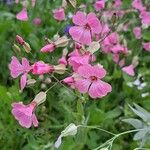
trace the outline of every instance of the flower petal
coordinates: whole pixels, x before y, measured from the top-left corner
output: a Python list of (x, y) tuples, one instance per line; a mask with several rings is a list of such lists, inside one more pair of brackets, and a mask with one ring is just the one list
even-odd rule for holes
[(35, 114), (32, 115), (32, 120), (34, 127), (38, 127), (38, 125), (39, 123)]
[(112, 89), (111, 85), (103, 81), (99, 80), (94, 82), (93, 82), (90, 87), (89, 89), (89, 93), (90, 97), (95, 98), (100, 98), (106, 96), (107, 94), (108, 93), (112, 91)]
[(25, 73), (25, 74), (21, 76), (20, 83), (21, 92), (25, 87), (27, 82), (27, 73)]
[(69, 34), (72, 36), (73, 40), (77, 41), (78, 43), (79, 41), (79, 40), (82, 35), (84, 31), (84, 29), (82, 27), (78, 26), (74, 26), (69, 29)]
[(13, 56), (10, 64), (9, 63), (9, 68), (11, 72), (12, 73), (10, 73), (13, 78), (16, 78), (23, 73), (23, 67), (20, 63), (17, 58)]
[(91, 28), (93, 34), (94, 33), (99, 34), (101, 32), (102, 28), (102, 27), (99, 20), (94, 13), (89, 13), (87, 16), (88, 23)]
[(91, 81), (87, 79), (81, 79), (80, 81), (80, 79), (75, 82), (75, 87), (82, 93), (86, 93), (87, 92), (89, 87), (91, 83)]
[(80, 11), (78, 11), (73, 17), (73, 23), (77, 25), (82, 26), (86, 24), (86, 17), (84, 13)]

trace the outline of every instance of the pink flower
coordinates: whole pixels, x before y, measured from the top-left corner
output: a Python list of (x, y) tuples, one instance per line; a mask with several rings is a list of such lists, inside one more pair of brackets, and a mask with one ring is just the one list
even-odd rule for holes
[(58, 61), (59, 64), (62, 64), (66, 66), (67, 65), (67, 61), (65, 56), (62, 56)]
[(23, 90), (25, 88), (27, 80), (27, 74), (31, 69), (29, 62), (26, 58), (22, 58), (22, 63), (21, 65), (17, 58), (13, 56), (10, 65), (9, 63), (9, 68), (11, 72), (11, 76), (14, 78), (16, 78), (21, 75), (20, 84), (21, 90)]
[(39, 75), (53, 72), (54, 70), (53, 66), (49, 64), (47, 64), (41, 61), (37, 61), (39, 62), (35, 62), (32, 67), (32, 73), (35, 74)]
[(38, 17), (37, 17), (33, 20), (33, 24), (37, 25), (37, 26), (41, 25), (41, 19)]
[(58, 8), (60, 9), (56, 9), (53, 11), (54, 17), (56, 20), (61, 21), (65, 20), (65, 13), (63, 8)]
[(122, 1), (120, 0), (115, 0), (115, 4), (114, 2), (115, 7), (120, 7), (122, 5)]
[(45, 45), (40, 51), (44, 53), (51, 52), (53, 52), (55, 49), (55, 45), (52, 43)]
[(13, 109), (12, 107), (12, 113), (17, 121), (18, 121), (21, 126), (26, 128), (30, 128), (32, 125), (32, 124), (36, 127), (38, 127), (38, 121), (34, 113), (35, 109), (37, 105), (36, 102), (32, 101), (34, 102), (29, 103), (31, 104), (25, 105), (21, 102), (13, 103), (12, 105)]
[(135, 75), (134, 68), (134, 67), (131, 63), (131, 65), (123, 67), (122, 70), (123, 71), (128, 74), (128, 75), (133, 76)]
[(101, 80), (106, 75), (106, 71), (103, 67), (98, 65), (94, 66), (88, 65), (83, 65), (78, 68), (77, 73), (78, 73), (80, 77), (76, 78), (75, 81), (75, 87), (82, 93), (89, 93), (90, 97), (95, 98), (100, 98), (106, 96), (110, 91), (111, 93), (112, 89), (111, 85)]
[(146, 51), (150, 52), (150, 42), (146, 42), (148, 43), (142, 43), (143, 47)]
[(136, 39), (140, 39), (141, 37), (141, 28), (139, 27), (135, 27), (133, 30), (134, 36), (135, 34)]
[(128, 52), (127, 48), (122, 45), (118, 44), (116, 45), (114, 45), (111, 49), (112, 52), (116, 54), (117, 53), (122, 53), (127, 54)]
[(28, 19), (27, 9), (25, 8), (23, 8), (16, 16), (17, 19), (23, 21), (27, 21)]
[(99, 34), (101, 31), (101, 25), (99, 20), (94, 13), (90, 13), (86, 16), (83, 12), (79, 11), (73, 16), (73, 23), (76, 25), (72, 27), (69, 29), (69, 32), (73, 39), (74, 40), (79, 43), (89, 45), (92, 41), (92, 35), (97, 34)]
[(97, 0), (94, 5), (94, 6), (96, 10), (97, 11), (101, 10), (105, 8), (105, 0)]
[(119, 35), (115, 32), (114, 32), (109, 35), (104, 39), (103, 44), (108, 45), (117, 44), (119, 41)]
[(146, 10), (146, 7), (144, 7), (141, 0), (134, 0), (132, 3), (132, 7), (140, 11), (142, 11)]
[(140, 16), (142, 24), (146, 25), (150, 25), (150, 12), (144, 11), (142, 12), (141, 12)]
[(70, 87), (74, 89), (75, 88), (74, 83), (75, 85), (75, 81), (73, 76), (68, 76), (70, 77), (66, 77), (63, 81), (65, 83), (69, 85), (70, 86), (72, 86)]
[(83, 55), (78, 52), (78, 50), (76, 50), (71, 53), (71, 57), (68, 59), (69, 65), (71, 65), (72, 66), (74, 71), (78, 71), (76, 70), (82, 65), (89, 64), (91, 60), (91, 54), (90, 53), (86, 54), (83, 54)]
[(17, 44), (24, 45), (25, 41), (24, 40), (21, 36), (17, 35), (16, 36), (16, 41), (19, 43)]

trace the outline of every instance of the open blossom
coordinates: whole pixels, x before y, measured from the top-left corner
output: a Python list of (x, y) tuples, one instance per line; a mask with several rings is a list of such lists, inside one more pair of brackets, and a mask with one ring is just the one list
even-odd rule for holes
[(25, 8), (23, 8), (16, 16), (17, 19), (23, 21), (27, 21), (28, 19), (27, 9)]
[(119, 7), (122, 5), (122, 0), (115, 0), (114, 5), (114, 6)]
[(29, 103), (31, 104), (25, 105), (21, 102), (17, 102), (12, 104), (13, 110), (12, 108), (12, 113), (17, 121), (18, 121), (21, 126), (26, 128), (30, 128), (32, 125), (33, 124), (36, 128), (38, 125), (38, 121), (34, 113), (35, 109), (37, 105), (36, 102), (32, 101), (34, 102)]
[(134, 36), (135, 34), (136, 39), (140, 39), (141, 37), (141, 28), (139, 27), (135, 27), (133, 30)]
[(44, 63), (45, 62), (39, 61), (37, 62), (35, 62), (32, 66), (32, 73), (35, 74), (39, 75), (53, 72), (54, 71), (54, 67), (52, 65)]
[(105, 0), (97, 0), (94, 5), (94, 6), (97, 12), (98, 11), (104, 9), (105, 5)]
[(31, 69), (29, 62), (26, 58), (22, 58), (22, 63), (21, 65), (17, 58), (13, 56), (10, 65), (9, 63), (9, 68), (11, 72), (10, 73), (13, 78), (16, 78), (21, 75), (20, 84), (21, 90), (23, 90), (26, 85), (27, 79), (27, 75), (28, 73)]
[(92, 41), (92, 36), (95, 34), (99, 34), (101, 31), (101, 25), (99, 20), (94, 13), (90, 13), (86, 16), (83, 12), (79, 11), (74, 15), (72, 20), (75, 25), (76, 26), (71, 27), (69, 30), (70, 35), (72, 36), (73, 40), (82, 44), (89, 45)]
[(141, 0), (133, 0), (132, 5), (132, 7), (140, 11), (143, 11), (147, 8), (145, 7), (144, 7)]
[(100, 98), (106, 96), (110, 91), (111, 93), (112, 89), (111, 85), (101, 80), (106, 75), (106, 71), (102, 66), (98, 65), (93, 66), (89, 65), (83, 65), (78, 68), (77, 73), (80, 76), (76, 78), (75, 79), (75, 87), (82, 93), (89, 93), (90, 97), (95, 98)]
[(129, 75), (132, 76), (136, 75), (135, 74), (134, 68), (135, 68), (131, 63), (131, 65), (123, 67), (122, 70), (123, 71)]
[(61, 21), (65, 20), (65, 13), (63, 8), (58, 8), (60, 9), (56, 9), (53, 11), (54, 17), (56, 20)]
[(70, 56), (69, 54), (70, 58), (68, 60), (69, 65), (72, 66), (73, 70), (76, 71), (77, 71), (78, 68), (82, 65), (88, 64), (92, 61), (91, 60), (92, 57), (90, 53), (80, 54), (80, 53), (78, 49), (75, 49), (71, 54), (70, 52)]
[(142, 11), (140, 15), (141, 20), (142, 24), (147, 25), (149, 26), (150, 24), (150, 12), (146, 11)]
[(150, 52), (150, 42), (146, 42), (148, 43), (143, 43), (143, 47), (146, 51)]

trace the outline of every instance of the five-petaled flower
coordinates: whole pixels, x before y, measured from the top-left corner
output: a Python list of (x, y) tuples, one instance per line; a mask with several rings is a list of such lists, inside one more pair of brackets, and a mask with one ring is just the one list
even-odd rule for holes
[(73, 16), (73, 20), (72, 20), (75, 25), (76, 26), (72, 26), (69, 30), (70, 35), (72, 36), (73, 40), (82, 44), (89, 45), (92, 41), (92, 36), (95, 34), (99, 34), (101, 31), (101, 25), (99, 20), (94, 13), (90, 13), (86, 16), (83, 12), (79, 11)]
[(90, 97), (95, 98), (100, 98), (106, 96), (110, 91), (111, 93), (112, 89), (111, 85), (101, 80), (106, 74), (106, 70), (100, 65), (98, 65), (92, 66), (88, 64), (86, 65), (80, 66), (77, 71), (77, 74), (80, 76), (75, 79), (75, 87), (82, 93), (89, 93)]

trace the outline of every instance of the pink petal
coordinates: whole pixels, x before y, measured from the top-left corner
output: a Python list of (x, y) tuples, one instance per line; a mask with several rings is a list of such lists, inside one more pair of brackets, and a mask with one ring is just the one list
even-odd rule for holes
[(27, 9), (25, 8), (23, 8), (16, 16), (17, 19), (23, 21), (27, 21), (28, 19)]
[(32, 121), (31, 117), (27, 116), (22, 117), (19, 121), (19, 124), (23, 127), (30, 128), (32, 125)]
[(28, 59), (24, 58), (22, 58), (22, 66), (24, 67), (24, 71), (27, 72), (29, 72), (31, 69)]
[(93, 82), (90, 87), (89, 89), (89, 93), (90, 97), (95, 98), (100, 98), (106, 96), (110, 91), (111, 93), (112, 89), (111, 85), (103, 81), (99, 80), (94, 82)]
[(19, 120), (25, 115), (17, 109), (12, 109), (12, 113), (16, 120)]
[(84, 31), (84, 28), (82, 27), (76, 26), (74, 26), (69, 29), (69, 34), (72, 36), (73, 40), (78, 41), (76, 42), (80, 42), (80, 40), (79, 40), (82, 35)]
[(84, 31), (80, 37), (78, 42), (82, 44), (89, 45), (92, 41), (91, 37), (91, 33), (90, 30), (84, 30)]
[(91, 81), (87, 79), (82, 79), (75, 82), (75, 87), (82, 93), (86, 93), (87, 92), (89, 87), (91, 83)]
[(80, 26), (84, 26), (86, 23), (86, 17), (84, 13), (80, 11), (78, 11), (73, 17), (73, 23)]
[(87, 16), (88, 23), (91, 28), (93, 34), (94, 33), (99, 34), (101, 32), (102, 28), (102, 27), (99, 20), (94, 13), (89, 13)]
[(106, 74), (106, 70), (100, 66), (99, 65), (93, 66), (92, 66), (88, 64), (87, 65), (83, 65), (79, 67), (77, 73), (81, 76), (85, 78), (90, 78), (88, 77), (94, 76), (98, 78), (103, 78)]
[(32, 117), (32, 122), (34, 126), (34, 127), (38, 127), (38, 125), (39, 123), (35, 114), (33, 114)]
[(134, 67), (131, 63), (131, 65), (123, 67), (122, 70), (126, 73), (131, 76), (134, 76), (135, 75), (134, 68)]
[(20, 86), (22, 92), (25, 87), (27, 82), (27, 73), (25, 73), (25, 74), (21, 76), (20, 82)]
[(25, 105), (21, 102), (15, 102), (11, 104), (12, 107), (15, 108), (13, 107), (18, 108), (25, 107)]
[(11, 72), (11, 76), (14, 78), (16, 78), (23, 73), (23, 67), (20, 63), (17, 58), (13, 56), (10, 64), (9, 63), (9, 68)]

